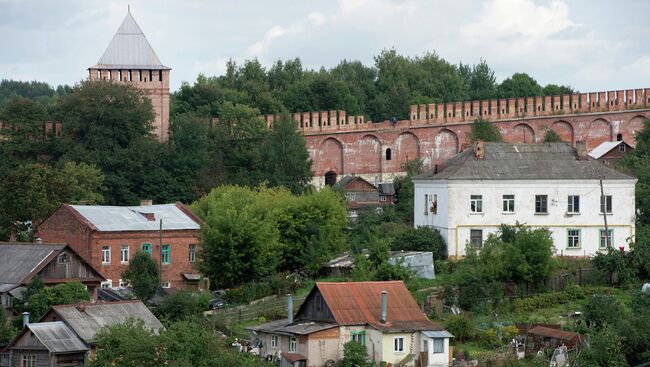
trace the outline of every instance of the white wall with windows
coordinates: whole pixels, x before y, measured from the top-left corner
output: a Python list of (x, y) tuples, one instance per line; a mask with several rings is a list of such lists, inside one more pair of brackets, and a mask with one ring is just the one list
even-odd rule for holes
[[(415, 180), (414, 217), (415, 226), (430, 226), (438, 229), (447, 243), (449, 256), (465, 256), (466, 244), (470, 242), (479, 247), (489, 234), (495, 232), (501, 223), (513, 225), (517, 222), (535, 227), (547, 227), (552, 233), (556, 253), (568, 256), (587, 256), (606, 249), (606, 241), (614, 248), (628, 247), (628, 240), (634, 235), (635, 205), (635, 179), (625, 180), (603, 180), (604, 199), (601, 199), (599, 180), (446, 180)], [(604, 218), (606, 214), (609, 236), (605, 236)]]

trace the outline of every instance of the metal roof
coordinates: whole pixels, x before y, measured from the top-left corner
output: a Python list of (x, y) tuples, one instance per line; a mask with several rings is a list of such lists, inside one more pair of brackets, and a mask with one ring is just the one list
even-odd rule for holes
[(378, 184), (380, 193), (387, 195), (394, 195), (395, 193), (394, 184), (392, 183), (380, 183)]
[(28, 324), (27, 327), (40, 342), (52, 353), (64, 353), (88, 351), (89, 347), (76, 335), (74, 331), (69, 328), (64, 322), (58, 321), (56, 322), (49, 322)]
[(581, 334), (574, 332), (570, 332), (558, 329), (555, 329), (542, 326), (536, 326), (528, 330), (528, 334), (538, 335), (540, 336), (558, 339), (567, 341), (579, 336)]
[(435, 169), (412, 179), (416, 180), (541, 180), (548, 179), (552, 180), (591, 179), (621, 179), (625, 180), (634, 178), (608, 167), (601, 162), (591, 158), (579, 158), (574, 148), (565, 143), (522, 144), (484, 142), (484, 159), (478, 159), (472, 148), (467, 149), (453, 157)]
[(632, 147), (624, 141), (608, 141), (602, 143), (587, 154), (594, 159), (598, 159), (615, 148), (622, 144), (626, 145), (628, 147)]
[(6, 289), (8, 284), (20, 285), (40, 264), (51, 258), (67, 246), (60, 244), (43, 244), (21, 243), (0, 243), (0, 284), (2, 289)]
[(129, 11), (114, 36), (105, 52), (93, 68), (102, 69), (170, 69), (161, 63), (158, 57)]
[(259, 331), (269, 333), (299, 335), (307, 335), (316, 332), (333, 328), (339, 325), (332, 323), (317, 322), (309, 321), (308, 322), (300, 321), (289, 324), (287, 319), (282, 319), (263, 324), (245, 328), (254, 331)]
[[(336, 321), (340, 325), (362, 325), (367, 324), (379, 330), (392, 331), (444, 330), (436, 324), (430, 321), (417, 304), (402, 281), (385, 281), (381, 282), (340, 282), (336, 283), (324, 282), (317, 283), (315, 287), (319, 290)], [(381, 291), (386, 291), (388, 295), (387, 300), (387, 319), (385, 324), (381, 322)]]
[(454, 335), (445, 330), (440, 330), (442, 331), (422, 331), (423, 334), (428, 337), (433, 338), (454, 338)]
[(282, 352), (281, 355), (284, 359), (293, 364), (294, 363), (300, 361), (305, 361), (308, 359), (303, 355), (298, 353), (294, 353)]
[(92, 343), (97, 333), (105, 326), (117, 324), (125, 322), (128, 318), (143, 320), (144, 326), (157, 333), (164, 327), (161, 323), (141, 301), (136, 300), (134, 301), (111, 302), (105, 303), (86, 303), (78, 304), (53, 306), (52, 310), (84, 340), (88, 343)]
[[(199, 230), (201, 225), (179, 207), (180, 204), (160, 204), (159, 205), (127, 206), (74, 205), (68, 206), (77, 212), (99, 231), (158, 231), (160, 224), (159, 222), (162, 218), (163, 226), (163, 230)], [(153, 214), (152, 220), (148, 219), (146, 214)]]

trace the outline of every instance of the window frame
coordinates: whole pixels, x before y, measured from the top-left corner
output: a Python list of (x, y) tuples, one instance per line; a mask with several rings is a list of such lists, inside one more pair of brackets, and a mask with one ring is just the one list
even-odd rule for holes
[(619, 151), (620, 153), (624, 153), (626, 150), (625, 144), (623, 143), (622, 142), (619, 146)]
[(111, 246), (109, 245), (105, 245), (103, 246), (102, 247), (102, 264), (110, 264), (111, 262)]
[(429, 215), (429, 205), (430, 195), (428, 194), (424, 194), (424, 215)]
[[(600, 228), (599, 231), (599, 250), (603, 250), (607, 249), (606, 237), (604, 236), (605, 232), (605, 228)], [(608, 228), (607, 230), (609, 233), (608, 238), (609, 236), (609, 248), (614, 248), (614, 229), (612, 228)]]
[(289, 342), (288, 351), (291, 352), (296, 352), (297, 350), (297, 343), (298, 345), (297, 338), (295, 337), (290, 337)]
[(35, 354), (21, 354), (21, 367), (36, 367), (37, 363), (37, 355)]
[(67, 264), (70, 262), (69, 255), (65, 252), (63, 252), (57, 256), (57, 264)]
[[(602, 195), (604, 196), (600, 196), (600, 214), (606, 214), (611, 215), (613, 212), (613, 196), (611, 195)], [(603, 209), (607, 210), (607, 212), (604, 212)]]
[[(539, 194), (541, 195), (535, 195), (535, 214), (548, 214), (548, 195), (544, 194)], [(541, 209), (543, 204), (543, 212)]]
[(429, 340), (425, 338), (423, 338), (422, 341), (422, 352), (428, 353), (429, 352), (428, 343)]
[[(469, 240), (470, 244), (476, 249), (481, 249), (483, 245), (484, 240), (483, 239), (483, 229), (470, 229), (470, 233)], [(474, 241), (474, 232), (479, 232), (480, 234), (480, 244), (475, 244)]]
[(271, 348), (278, 348), (278, 335), (274, 334), (272, 334), (271, 337)]
[(120, 248), (120, 262), (123, 263), (128, 263), (130, 258), (130, 246), (128, 245), (121, 245)]
[(580, 214), (580, 195), (568, 195), (567, 198), (567, 214)]
[(470, 195), (470, 213), (477, 214), (483, 213), (482, 206), (482, 195)]
[(502, 196), (502, 212), (505, 213), (515, 213), (515, 195), (513, 194), (505, 194), (503, 195)]
[(350, 202), (357, 201), (356, 196), (356, 192), (348, 192), (345, 194), (348, 202)]
[(445, 352), (444, 349), (445, 343), (444, 338), (433, 338), (432, 347), (432, 353), (435, 354), (442, 354)]
[(365, 334), (366, 336), (365, 330), (361, 330), (363, 331), (352, 331), (351, 334), (351, 341), (354, 341), (364, 346), (366, 345), (365, 338)]
[[(577, 228), (568, 228), (567, 231), (567, 244), (566, 248), (571, 250), (576, 249), (580, 249), (582, 244), (581, 237), (582, 232), (581, 229)], [(577, 238), (577, 246), (571, 246), (571, 241), (573, 237), (574, 240), (576, 236)], [(573, 231), (577, 231), (577, 235), (572, 235), (571, 232)]]
[(396, 353), (404, 353), (404, 342), (405, 338), (403, 337), (394, 337), (393, 340), (393, 352)]
[(196, 262), (196, 244), (189, 244), (188, 249), (188, 262), (192, 263), (195, 262)]
[(162, 246), (161, 253), (161, 262), (163, 265), (167, 265), (171, 264), (171, 245), (169, 244), (165, 244)]
[(146, 253), (150, 255), (151, 255), (152, 251), (152, 247), (151, 243), (143, 243), (141, 246), (141, 248), (142, 252)]

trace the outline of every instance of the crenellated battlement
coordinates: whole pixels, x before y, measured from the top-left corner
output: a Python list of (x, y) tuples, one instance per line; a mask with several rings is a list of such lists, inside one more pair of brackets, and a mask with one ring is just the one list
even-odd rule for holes
[[(346, 131), (358, 129), (371, 124), (371, 121), (366, 121), (363, 115), (357, 116), (347, 116), (346, 111), (338, 110), (331, 110), (327, 111), (305, 112), (292, 113), (292, 117), (296, 124), (297, 128), (305, 134), (326, 131)], [(268, 128), (272, 127), (274, 122), (280, 117), (276, 113), (260, 116), (265, 122)]]
[(490, 120), (502, 120), (529, 117), (620, 111), (650, 108), (650, 88), (601, 92), (581, 93), (563, 95), (497, 99), (412, 105), (410, 109), (410, 125), (419, 125), (470, 122), (478, 118)]

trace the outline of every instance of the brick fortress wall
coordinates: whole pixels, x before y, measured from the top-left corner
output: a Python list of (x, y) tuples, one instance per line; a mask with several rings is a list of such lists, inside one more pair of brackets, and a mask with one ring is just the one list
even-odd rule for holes
[[(355, 174), (372, 182), (387, 181), (405, 173), (402, 166), (407, 161), (422, 157), (425, 168), (431, 168), (456, 154), (469, 144), (469, 137), (472, 122), (478, 118), (492, 121), (496, 125), (507, 142), (520, 143), (541, 143), (548, 128), (554, 131), (564, 140), (574, 145), (577, 140), (586, 140), (589, 151), (605, 141), (625, 140), (634, 147), (636, 133), (643, 128), (643, 120), (650, 117), (650, 88), (642, 89), (587, 93), (556, 96), (544, 96), (444, 103), (411, 106), (409, 120), (389, 121), (374, 123), (365, 120), (363, 116), (346, 116), (345, 111), (329, 111), (294, 113), (293, 117), (299, 130), (304, 133), (313, 164), (312, 169), (314, 173), (313, 183), (318, 187), (324, 186), (326, 173), (334, 173), (339, 180), (343, 175)], [(278, 116), (264, 115), (263, 118), (270, 127)]]

